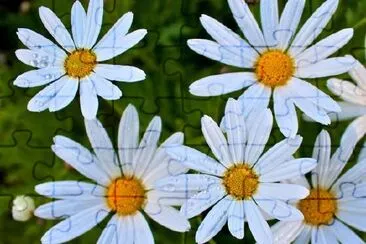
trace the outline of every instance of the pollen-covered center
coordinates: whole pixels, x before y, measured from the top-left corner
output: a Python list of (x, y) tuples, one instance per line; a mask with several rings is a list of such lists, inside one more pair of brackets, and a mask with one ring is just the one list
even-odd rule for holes
[(76, 50), (69, 54), (64, 63), (64, 65), (67, 75), (76, 78), (82, 78), (91, 74), (97, 63), (97, 58), (95, 54), (90, 50), (82, 49), (78, 50)]
[(116, 211), (119, 215), (123, 216), (132, 215), (136, 213), (140, 209), (141, 209), (145, 202), (145, 189), (142, 183), (138, 179), (134, 178), (128, 178), (122, 177), (117, 179), (111, 183), (107, 190), (107, 203), (110, 208), (114, 211)]
[(329, 224), (331, 223), (337, 210), (337, 201), (335, 197), (331, 192), (317, 188), (318, 189), (312, 189), (309, 196), (298, 203), (299, 210), (303, 213), (304, 217), (304, 221), (308, 224), (318, 226), (318, 225)]
[(247, 199), (251, 197), (256, 191), (259, 183), (257, 174), (246, 164), (236, 165), (228, 169), (225, 174), (223, 179), (223, 183), (225, 187), (228, 194), (239, 200)]
[(281, 51), (277, 50), (271, 50), (262, 54), (258, 59), (255, 68), (255, 72), (258, 80), (265, 85), (270, 87), (274, 87), (286, 85), (287, 83), (293, 75), (295, 69), (293, 59), (287, 54)]

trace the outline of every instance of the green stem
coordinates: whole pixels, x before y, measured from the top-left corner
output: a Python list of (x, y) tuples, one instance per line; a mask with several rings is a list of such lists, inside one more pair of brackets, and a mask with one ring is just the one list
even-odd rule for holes
[(365, 24), (366, 24), (366, 18), (364, 18), (352, 27), (354, 28), (352, 29), (356, 29), (355, 30), (361, 27)]
[(186, 234), (187, 233), (182, 233), (182, 244), (186, 244), (186, 238), (187, 240)]

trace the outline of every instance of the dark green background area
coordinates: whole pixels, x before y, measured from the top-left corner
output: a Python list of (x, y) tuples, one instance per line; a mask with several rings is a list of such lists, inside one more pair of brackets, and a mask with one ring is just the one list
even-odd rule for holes
[[(147, 80), (136, 83), (118, 83), (124, 95), (120, 100), (113, 102), (101, 100), (98, 115), (115, 142), (118, 123), (122, 112), (129, 103), (136, 106), (140, 115), (141, 134), (154, 115), (162, 116), (164, 130), (162, 138), (167, 138), (172, 132), (184, 131), (186, 144), (205, 152), (209, 152), (200, 130), (200, 119), (204, 113), (220, 122), (227, 97), (239, 97), (240, 92), (221, 97), (201, 98), (190, 95), (187, 88), (193, 81), (206, 76), (234, 70), (234, 68), (220, 64), (198, 55), (189, 49), (186, 44), (187, 38), (209, 38), (199, 23), (200, 14), (206, 14), (212, 16), (239, 33), (225, 0), (105, 0), (103, 35), (125, 12), (132, 11), (135, 15), (132, 30), (143, 28), (148, 29), (148, 35), (139, 45), (111, 61), (117, 64), (126, 64), (141, 67), (147, 74)], [(56, 222), (40, 220), (35, 218), (25, 223), (14, 222), (11, 217), (11, 202), (15, 195), (24, 194), (33, 196), (38, 204), (49, 201), (36, 195), (33, 189), (35, 185), (46, 181), (71, 179), (84, 180), (75, 170), (69, 168), (49, 150), (55, 135), (64, 135), (89, 147), (77, 98), (65, 109), (56, 113), (45, 112), (39, 113), (28, 112), (26, 108), (29, 100), (40, 88), (24, 89), (13, 86), (14, 79), (20, 74), (31, 69), (17, 60), (14, 54), (15, 50), (24, 47), (17, 39), (16, 30), (20, 27), (30, 28), (52, 39), (43, 26), (38, 15), (38, 6), (46, 6), (54, 10), (69, 29), (70, 25), (70, 12), (73, 0), (37, 0), (30, 2), (30, 9), (20, 8), (20, 1), (8, 1), (0, 0), (0, 182), (0, 243), (38, 243), (42, 234)], [(366, 1), (340, 0), (340, 5), (334, 17), (318, 39), (345, 28), (355, 27), (355, 36), (348, 45), (339, 51), (338, 55), (351, 54), (365, 64), (365, 49), (364, 45), (366, 21), (365, 15)], [(310, 157), (315, 138), (322, 129), (327, 129), (331, 135), (335, 150), (345, 128), (350, 122), (336, 122), (327, 127), (300, 120), (299, 132), (304, 138), (303, 146), (295, 156)], [(186, 234), (177, 234), (161, 227), (152, 221), (149, 222), (153, 231), (156, 243), (194, 243), (194, 234), (201, 220), (201, 216), (191, 220), (193, 230)], [(72, 243), (95, 243), (106, 221), (100, 226), (72, 241)], [(211, 243), (237, 243), (242, 242), (231, 236), (225, 226)], [(308, 0), (302, 19), (302, 24), (323, 1), (319, 0)], [(283, 139), (278, 129), (274, 128), (268, 146)], [(327, 93), (325, 78), (311, 81)], [(247, 227), (246, 232), (246, 243), (255, 243)], [(259, 5), (251, 5), (252, 10), (259, 18)], [(358, 149), (348, 167), (355, 163)], [(283, 9), (285, 1), (280, 0), (280, 8)], [(83, 6), (87, 6), (87, 0), (82, 0)], [(346, 74), (341, 77), (349, 79)]]

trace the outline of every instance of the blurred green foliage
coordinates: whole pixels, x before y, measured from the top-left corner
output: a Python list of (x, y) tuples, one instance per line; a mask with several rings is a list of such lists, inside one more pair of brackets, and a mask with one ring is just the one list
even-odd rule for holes
[[(225, 0), (160, 0), (156, 1), (114, 0), (105, 0), (103, 35), (125, 12), (134, 11), (135, 17), (132, 29), (148, 28), (148, 35), (138, 46), (113, 60), (113, 63), (134, 65), (144, 69), (148, 76), (145, 81), (131, 84), (118, 83), (125, 95), (121, 100), (114, 102), (100, 100), (99, 117), (115, 141), (118, 122), (121, 114), (127, 104), (132, 103), (137, 107), (140, 115), (141, 128), (145, 128), (154, 115), (162, 116), (164, 126), (163, 139), (175, 131), (184, 131), (187, 144), (208, 153), (208, 150), (200, 130), (200, 118), (206, 113), (218, 122), (223, 114), (225, 102), (229, 96), (238, 96), (240, 92), (220, 97), (200, 98), (189, 95), (188, 86), (195, 80), (210, 75), (233, 70), (232, 68), (207, 59), (194, 53), (186, 45), (187, 39), (200, 37), (204, 38), (208, 37), (199, 23), (199, 15), (206, 14), (212, 16), (239, 33)], [(85, 132), (78, 99), (65, 109), (56, 113), (45, 112), (33, 113), (27, 111), (27, 104), (30, 99), (41, 88), (27, 89), (16, 88), (12, 84), (16, 76), (31, 69), (17, 60), (13, 52), (19, 48), (24, 48), (15, 35), (18, 27), (30, 28), (50, 38), (38, 16), (38, 8), (43, 5), (53, 9), (69, 29), (70, 25), (70, 10), (74, 0), (36, 0), (20, 5), (20, 1), (0, 1), (0, 146), (0, 243), (38, 243), (42, 234), (56, 222), (34, 219), (25, 223), (14, 222), (11, 217), (11, 201), (17, 194), (27, 194), (33, 196), (38, 204), (48, 201), (36, 195), (33, 189), (36, 184), (53, 180), (82, 179), (80, 175), (55, 156), (50, 149), (53, 136), (61, 134), (67, 136), (85, 145), (89, 145)], [(355, 27), (355, 36), (346, 47), (339, 51), (339, 55), (352, 54), (365, 64), (364, 45), (366, 19), (364, 13), (366, 9), (366, 1), (356, 1), (340, 0), (340, 5), (333, 19), (318, 39), (344, 28)], [(304, 122), (300, 119), (300, 133), (304, 138), (303, 146), (296, 156), (310, 156), (315, 138), (322, 128), (330, 132), (334, 147), (338, 145), (340, 137), (349, 122), (339, 122), (326, 127), (313, 123)], [(194, 234), (202, 218), (191, 219), (192, 231), (186, 234), (178, 234), (165, 229), (150, 221), (156, 243), (194, 243)], [(105, 223), (73, 241), (72, 243), (95, 243)], [(230, 235), (226, 226), (211, 243), (237, 243), (241, 242)], [(308, 0), (302, 19), (302, 24), (320, 4), (323, 0)], [(278, 142), (283, 137), (275, 127), (268, 145)], [(327, 92), (325, 78), (311, 82)], [(247, 227), (246, 236), (246, 243), (255, 243)], [(253, 12), (259, 17), (259, 4), (251, 6)], [(280, 8), (283, 9), (285, 1), (280, 0)], [(355, 156), (351, 161), (348, 168), (355, 162)], [(83, 5), (87, 6), (87, 0), (82, 0)], [(350, 79), (346, 74), (341, 77)]]

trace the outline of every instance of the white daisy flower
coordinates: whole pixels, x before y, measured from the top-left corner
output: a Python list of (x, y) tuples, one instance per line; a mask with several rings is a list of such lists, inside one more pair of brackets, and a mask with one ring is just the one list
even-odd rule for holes
[(351, 155), (355, 146), (360, 138), (349, 128), (342, 138), (340, 146), (331, 157), (331, 141), (328, 132), (322, 131), (317, 138), (314, 147), (313, 154), (313, 158), (318, 161), (318, 165), (311, 173), (311, 186), (308, 182), (305, 177), (288, 181), (288, 183), (300, 184), (309, 189), (310, 195), (305, 199), (298, 201), (294, 201), (294, 203), (304, 215), (304, 220), (289, 222), (280, 221), (272, 227), (274, 234), (275, 243), (279, 244), (292, 243), (310, 243), (314, 244), (339, 243), (350, 243), (354, 244), (363, 243), (365, 242), (353, 232), (347, 225), (362, 231), (366, 231), (366, 224), (365, 220), (366, 214), (366, 184), (365, 180), (366, 168), (366, 159), (359, 161), (356, 165), (341, 176), (340, 175)]
[(135, 67), (128, 66), (105, 64), (100, 63), (123, 53), (138, 43), (148, 33), (144, 28), (128, 34), (134, 15), (130, 12), (122, 16), (96, 45), (96, 42), (102, 26), (103, 8), (103, 0), (90, 0), (87, 14), (79, 1), (75, 1), (71, 13), (72, 37), (61, 21), (50, 9), (42, 6), (39, 10), (40, 18), (47, 30), (55, 39), (61, 47), (37, 33), (29, 29), (20, 28), (17, 33), (20, 40), (28, 49), (21, 49), (16, 51), (17, 58), (24, 63), (39, 69), (26, 72), (21, 75), (14, 81), (14, 85), (21, 87), (33, 87), (50, 84), (31, 99), (28, 105), (28, 111), (40, 112), (48, 109), (52, 112), (57, 111), (67, 106), (74, 98), (80, 84), (80, 103), (83, 116), (88, 119), (92, 119), (96, 117), (98, 106), (98, 95), (107, 100), (115, 100), (121, 97), (122, 93), (118, 87), (112, 84), (111, 80), (130, 82), (145, 80), (145, 72)]
[(245, 121), (239, 108), (239, 102), (229, 98), (225, 113), (227, 117), (225, 124), (227, 139), (216, 123), (208, 116), (202, 117), (202, 131), (207, 143), (218, 161), (190, 147), (179, 145), (166, 149), (169, 155), (186, 166), (202, 174), (185, 174), (178, 176), (172, 176), (159, 181), (156, 184), (159, 189), (173, 193), (185, 193), (198, 192), (182, 205), (181, 211), (188, 219), (200, 214), (204, 211), (213, 206), (201, 224), (196, 234), (196, 242), (201, 243), (207, 242), (218, 233), (227, 222), (232, 235), (241, 240), (244, 236), (244, 224), (246, 220), (253, 235), (258, 243), (271, 243), (272, 233), (269, 226), (265, 220), (265, 214), (273, 218), (287, 221), (302, 220), (303, 216), (299, 210), (287, 204), (287, 200), (304, 199), (310, 192), (301, 185), (277, 183), (282, 180), (300, 176), (308, 172), (316, 166), (315, 160), (307, 158), (294, 159), (292, 155), (297, 151), (302, 141), (300, 136), (286, 139), (275, 145), (261, 156), (271, 132), (273, 120), (270, 110), (266, 109)]
[(37, 193), (57, 200), (38, 207), (35, 211), (36, 216), (46, 219), (65, 219), (45, 233), (41, 239), (42, 243), (60, 243), (69, 241), (88, 231), (105, 219), (112, 212), (113, 216), (102, 233), (97, 243), (138, 243), (143, 244), (154, 243), (153, 235), (143, 214), (144, 213), (158, 223), (172, 230), (180, 232), (188, 231), (190, 227), (189, 221), (178, 212), (173, 206), (180, 206), (188, 196), (183, 193), (168, 193), (157, 190), (154, 186), (155, 181), (164, 177), (183, 173), (187, 171), (182, 165), (176, 162), (166, 154), (165, 149), (174, 145), (179, 145), (183, 143), (183, 133), (175, 133), (170, 137), (158, 148), (157, 144), (161, 133), (161, 117), (155, 117), (150, 123), (140, 143), (139, 144), (139, 120), (137, 112), (133, 106), (129, 105), (123, 114), (119, 127), (118, 138), (118, 157), (115, 151), (106, 131), (98, 120), (86, 120), (86, 130), (95, 154), (91, 152), (79, 144), (63, 136), (56, 136), (52, 148), (55, 154), (73, 167), (86, 177), (97, 183), (91, 183), (76, 181), (58, 181), (41, 184), (34, 187)]
[(278, 12), (278, 0), (262, 0), (260, 4), (262, 31), (244, 0), (228, 0), (229, 6), (238, 25), (245, 36), (245, 40), (211, 17), (204, 15), (200, 19), (203, 26), (215, 41), (199, 39), (188, 40), (189, 47), (197, 53), (222, 63), (250, 70), (249, 71), (223, 74), (206, 77), (195, 82), (190, 87), (190, 91), (193, 95), (202, 96), (215, 96), (229, 93), (249, 87), (238, 99), (245, 104), (244, 117), (254, 109), (267, 107), (273, 90), (274, 108), (275, 117), (282, 133), (287, 137), (294, 137), (298, 130), (298, 119), (295, 110), (295, 106), (319, 123), (330, 124), (330, 120), (326, 111), (340, 111), (338, 104), (329, 96), (304, 80), (308, 78), (319, 78), (342, 74), (348, 71), (354, 65), (354, 59), (350, 57), (329, 57), (346, 44), (353, 35), (353, 29), (344, 29), (310, 46), (319, 35), (330, 20), (338, 5), (338, 0), (327, 0), (318, 8), (295, 35), (305, 4), (305, 0), (288, 0), (280, 18)]
[(352, 124), (358, 127), (359, 134), (360, 133), (366, 134), (366, 68), (358, 61), (356, 61), (356, 65), (348, 72), (356, 84), (352, 83), (348, 81), (337, 79), (332, 79), (328, 80), (327, 85), (330, 90), (336, 95), (343, 99), (345, 101), (339, 103), (342, 109), (342, 111), (338, 113), (333, 113), (329, 115), (333, 121), (339, 121), (357, 118)]

